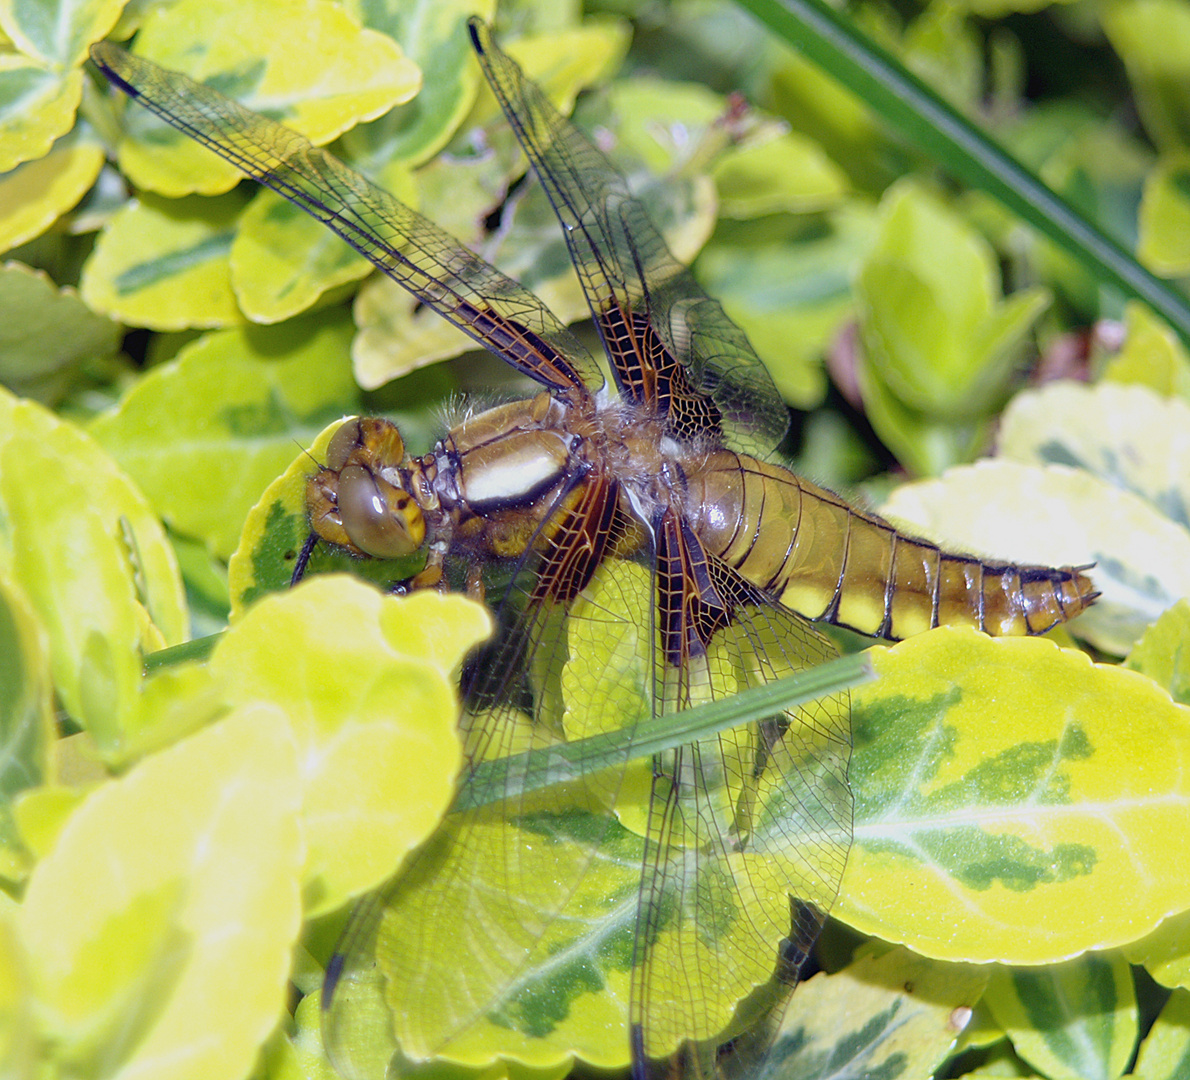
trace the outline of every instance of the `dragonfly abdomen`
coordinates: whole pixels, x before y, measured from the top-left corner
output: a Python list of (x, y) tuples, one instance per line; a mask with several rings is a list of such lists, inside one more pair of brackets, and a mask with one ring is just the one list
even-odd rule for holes
[(940, 625), (970, 625), (994, 635), (1036, 635), (1076, 616), (1097, 596), (1090, 579), (1080, 570), (993, 562), (945, 551), (929, 541), (906, 535), (878, 516), (859, 511), (834, 494), (780, 467), (722, 449), (706, 456), (700, 467), (687, 470), (691, 520), (697, 520), (700, 539), (744, 576), (801, 614), (878, 637), (900, 639)]

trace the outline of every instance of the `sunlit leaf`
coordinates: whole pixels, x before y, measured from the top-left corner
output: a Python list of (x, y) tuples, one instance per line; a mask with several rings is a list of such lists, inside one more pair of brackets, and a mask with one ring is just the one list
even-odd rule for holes
[(110, 31), (124, 5), (120, 0), (59, 0), (51, 5), (22, 0), (4, 0), (0, 7), (0, 26), (21, 51), (59, 69), (78, 66), (85, 58), (87, 46)]
[(100, 146), (63, 139), (45, 156), (24, 163), (0, 175), (0, 250), (5, 250), (38, 236), (65, 212), (75, 206), (95, 181), (103, 165), (104, 153)]
[(234, 325), (244, 322), (231, 287), (229, 256), (238, 217), (247, 199), (238, 191), (220, 197), (165, 200), (146, 195), (112, 216), (84, 269), (81, 290), (84, 301), (95, 309), (136, 324), (163, 330)]
[(878, 681), (853, 693), (855, 838), (835, 914), (853, 926), (938, 958), (1037, 964), (1138, 939), (1168, 915), (1190, 907), (1190, 856), (1168, 842), (1190, 823), (1190, 711), (1175, 704), (1147, 678), (1117, 668), (1092, 665), (1084, 655), (1039, 639), (992, 639), (972, 631), (942, 628), (875, 655)]
[(451, 801), (461, 756), (455, 727), (458, 711), (453, 678), (467, 650), (490, 633), (489, 619), (479, 607), (460, 597), (423, 592), (404, 600), (388, 597), (348, 576), (320, 576), (287, 593), (267, 597), (245, 613), (219, 642), (209, 664), (232, 702), (264, 701), (287, 712), (297, 741), (304, 798), (302, 816), (306, 841), (305, 906), (309, 914), (321, 913), (378, 884), (435, 827)]
[(1142, 305), (1134, 302), (1128, 305), (1126, 319), (1127, 335), (1121, 350), (1104, 368), (1104, 380), (1125, 384), (1137, 384), (1149, 387), (1163, 396), (1176, 397), (1190, 403), (1190, 357), (1176, 334)]
[[(75, 811), (51, 853), (35, 869), (22, 908), (21, 929), (30, 957), (44, 1039), (62, 1071), (82, 1071), (102, 1060), (110, 1070), (175, 1080), (243, 1077), (284, 1009), (290, 954), (300, 925), (299, 874), (303, 847), (296, 814), (300, 798), (295, 747), (285, 719), (275, 708), (250, 707), (138, 765), (123, 779), (102, 785)], [(219, 1002), (218, 1038), (211, 1038), (211, 1001)]]
[[(275, 0), (266, 5), (245, 5), (229, 0), (183, 0), (175, 4), (151, 9), (136, 39), (136, 53), (164, 67), (207, 82), (252, 110), (264, 112), (296, 129), (317, 145), (327, 143), (361, 120), (371, 119), (412, 96), (420, 86), (421, 74), (390, 37), (362, 28), (338, 6), (322, 0)], [(243, 178), (237, 169), (131, 103), (126, 114), (129, 138), (120, 146), (120, 166), (138, 186), (174, 197), (194, 192), (215, 195), (227, 191)]]
[(22, 163), (34, 161), (47, 154), (56, 140), (71, 129), (82, 92), (82, 72), (69, 72), (65, 77), (59, 72), (10, 53), (0, 54), (0, 174), (6, 173)]

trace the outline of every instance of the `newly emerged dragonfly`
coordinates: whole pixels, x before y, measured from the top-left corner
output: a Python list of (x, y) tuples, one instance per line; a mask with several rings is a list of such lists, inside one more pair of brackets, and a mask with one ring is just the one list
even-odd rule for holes
[[(606, 354), (610, 387), (599, 364), (539, 300), (431, 223), (298, 135), (185, 78), (103, 43), (91, 55), (110, 80), (151, 110), (325, 223), (416, 297), (541, 387), (537, 396), (469, 414), (422, 457), (408, 456), (395, 426), (377, 417), (344, 422), (307, 489), (311, 534), (296, 578), (317, 541), (380, 560), (424, 552), (425, 564), (402, 588), (464, 586), (489, 600), (500, 629), (464, 672), (462, 730), (471, 767), (524, 749), (632, 725), (806, 669), (834, 653), (811, 619), (894, 640), (943, 623), (970, 624), (994, 634), (1040, 633), (1082, 611), (1096, 596), (1082, 570), (999, 564), (945, 552), (799, 478), (771, 458), (787, 427), (787, 409), (744, 335), (680, 265), (608, 159), (549, 103), (474, 19), (469, 29), (480, 64), (559, 219)], [(657, 756), (647, 764), (597, 771), (571, 784), (526, 792), (523, 776), (509, 775), (503, 803), (456, 813), (394, 879), (360, 905), (327, 972), (324, 1033), (334, 1064), (348, 1076), (382, 1076), (393, 1055), (477, 1061), (537, 1038), (606, 1066), (620, 1064), (586, 1045), (583, 1032), (619, 1023), (638, 1076), (671, 1054), (711, 1055), (756, 1017), (762, 987), (794, 979), (838, 890), (851, 836), (849, 702), (835, 696)]]

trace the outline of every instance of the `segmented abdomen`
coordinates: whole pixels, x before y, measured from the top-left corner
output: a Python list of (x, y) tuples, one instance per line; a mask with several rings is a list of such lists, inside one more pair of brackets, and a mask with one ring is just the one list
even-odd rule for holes
[(1007, 564), (947, 552), (930, 542), (901, 533), (884, 519), (855, 509), (839, 497), (779, 467), (722, 449), (707, 455), (694, 470), (688, 469), (689, 513), (702, 541), (753, 583), (778, 596), (788, 606), (810, 618), (821, 619), (877, 637), (900, 639), (939, 625), (970, 625), (995, 635), (1039, 634), (1083, 611), (1098, 596), (1089, 578), (1078, 569)]

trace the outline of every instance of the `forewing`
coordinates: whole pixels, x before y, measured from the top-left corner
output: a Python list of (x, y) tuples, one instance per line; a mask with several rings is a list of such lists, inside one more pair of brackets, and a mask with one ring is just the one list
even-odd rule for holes
[(552, 391), (577, 401), (603, 384), (596, 362), (574, 337), (532, 293), (463, 246), (442, 229), (295, 132), (178, 73), (168, 71), (105, 41), (92, 46), (91, 57), (111, 81), (162, 119), (232, 163), (251, 178), (287, 198), (334, 231), (400, 285), (490, 351)]
[(721, 435), (732, 448), (760, 455), (772, 450), (785, 434), (789, 415), (771, 378), (743, 333), (673, 257), (639, 201), (630, 195), (622, 175), (578, 128), (558, 113), (534, 83), (525, 79), (518, 65), (495, 46), (488, 28), (475, 18), (469, 25), (481, 65), (562, 224), (576, 269), (622, 393), (642, 407), (666, 418), (675, 437)]
[[(774, 978), (791, 986), (838, 891), (851, 838), (851, 799), (846, 777), (851, 743), (849, 698), (839, 694), (707, 739), (655, 759), (634, 969), (634, 1041), (642, 1058), (664, 1058), (695, 1041), (723, 1042), (756, 1016), (733, 1016), (728, 1008)], [(834, 647), (803, 618), (773, 601), (704, 549), (682, 520), (667, 512), (657, 526), (658, 711), (674, 711), (800, 671), (833, 657)]]

